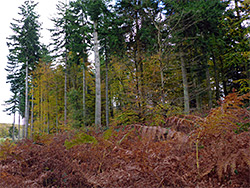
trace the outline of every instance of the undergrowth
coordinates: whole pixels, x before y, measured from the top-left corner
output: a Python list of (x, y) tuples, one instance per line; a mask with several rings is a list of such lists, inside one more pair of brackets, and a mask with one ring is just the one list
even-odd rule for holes
[(168, 117), (162, 127), (146, 126), (138, 124), (114, 126), (102, 133), (93, 131), (80, 131), (63, 133), (56, 135), (37, 135), (31, 140), (24, 140), (16, 144), (9, 142), (4, 143), (0, 148), (0, 187), (75, 187), (106, 187), (110, 188), (115, 187), (182, 187), (249, 187), (250, 181), (249, 177), (250, 171), (250, 136), (249, 131), (250, 113), (243, 102), (249, 100), (250, 93), (240, 96), (234, 92), (222, 101), (220, 107), (214, 109), (204, 118), (192, 115), (185, 116), (183, 115)]

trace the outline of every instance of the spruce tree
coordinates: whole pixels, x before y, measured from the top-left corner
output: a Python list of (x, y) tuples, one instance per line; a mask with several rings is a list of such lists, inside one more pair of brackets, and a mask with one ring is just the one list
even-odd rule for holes
[(7, 81), (11, 83), (11, 90), (14, 91), (15, 89), (15, 95), (18, 99), (20, 96), (22, 101), (18, 100), (20, 103), (25, 101), (25, 105), (23, 104), (18, 105), (18, 109), (21, 105), (26, 107), (23, 109), (19, 109), (21, 113), (25, 118), (24, 137), (28, 137), (29, 108), (29, 98), (28, 94), (29, 86), (29, 78), (30, 80), (29, 72), (32, 72), (35, 68), (38, 61), (40, 57), (40, 51), (39, 32), (41, 28), (40, 24), (38, 21), (39, 15), (35, 11), (37, 4), (33, 1), (25, 1), (23, 5), (19, 8), (20, 10), (19, 15), (22, 17), (19, 19), (14, 19), (14, 23), (11, 23), (11, 29), (13, 30), (14, 34), (9, 37), (7, 44), (9, 48), (8, 63), (6, 70), (9, 72), (7, 77)]
[(58, 58), (59, 57), (64, 59), (65, 74), (64, 91), (64, 121), (65, 127), (67, 124), (67, 90), (68, 70), (68, 61), (69, 45), (68, 43), (70, 35), (68, 12), (68, 5), (60, 1), (58, 5), (57, 3), (57, 8), (58, 12), (57, 13), (57, 17), (51, 19), (54, 23), (54, 28), (49, 30), (52, 34), (52, 37), (51, 35), (53, 42), (49, 45), (53, 48), (52, 50), (53, 55), (54, 53), (54, 58)]
[(103, 15), (103, 10), (105, 10), (105, 5), (103, 1), (101, 0), (95, 0), (91, 1), (88, 1), (87, 8), (88, 15), (89, 15), (91, 20), (93, 23), (93, 38), (94, 42), (93, 49), (94, 47), (95, 65), (96, 87), (96, 91), (95, 108), (95, 125), (97, 128), (101, 128), (101, 75), (100, 64), (99, 47), (98, 28), (101, 15), (102, 17)]
[[(55, 28), (50, 30), (52, 33), (52, 37), (53, 41), (51, 45), (53, 48), (52, 53), (54, 53), (55, 57), (59, 57), (64, 59), (65, 73), (65, 111), (64, 115), (65, 119), (65, 125), (67, 121), (71, 122), (78, 121), (78, 125), (86, 123), (86, 83), (86, 78), (85, 74), (87, 69), (87, 51), (90, 45), (90, 41), (91, 37), (90, 35), (91, 31), (88, 18), (87, 17), (87, 10), (86, 2), (82, 0), (76, 0), (78, 1), (73, 1), (68, 4), (65, 4), (61, 2), (57, 5), (58, 14), (57, 17), (52, 19), (55, 25)], [(69, 97), (72, 97), (71, 92), (78, 92), (82, 82), (82, 86), (83, 97), (82, 99), (83, 107), (76, 112), (82, 114), (82, 116), (77, 115), (77, 116), (72, 115), (72, 112), (66, 112), (71, 109), (71, 104), (67, 104), (67, 100), (72, 101)], [(80, 83), (79, 77), (76, 77), (75, 72), (81, 71), (79, 67), (82, 67), (83, 77), (83, 81)], [(77, 98), (77, 103), (81, 103), (81, 98)], [(71, 119), (76, 117), (79, 119)]]
[[(88, 58), (88, 50), (91, 44), (90, 39), (91, 41), (91, 30), (88, 18), (86, 2), (83, 0), (78, 0), (70, 3), (69, 12), (69, 21), (70, 27), (71, 33), (70, 31), (69, 49), (71, 53), (70, 65), (72, 68), (72, 72), (76, 72), (73, 69), (77, 71), (82, 71), (82, 110), (78, 109), (78, 113), (82, 114), (82, 116), (72, 116), (74, 117), (78, 117), (78, 119), (73, 119), (76, 121), (80, 121), (82, 125), (86, 125), (86, 118), (87, 120), (86, 111), (87, 111), (86, 106), (86, 90), (87, 86), (86, 79), (87, 64)], [(81, 82), (74, 76), (76, 75), (72, 73), (70, 76), (72, 77), (73, 85), (72, 92), (75, 92), (79, 88)], [(77, 98), (77, 103), (81, 103), (81, 98)]]

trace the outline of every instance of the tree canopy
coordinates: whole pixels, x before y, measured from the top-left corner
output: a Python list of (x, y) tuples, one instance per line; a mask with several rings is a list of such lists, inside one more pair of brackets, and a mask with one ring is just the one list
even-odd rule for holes
[[(8, 65), (6, 69), (9, 73), (8, 80), (12, 85), (11, 89), (13, 96), (7, 101), (9, 114), (18, 110), (24, 116), (25, 87), (24, 83), (27, 64), (29, 73), (28, 78), (29, 84), (33, 88), (29, 93), (29, 107), (33, 105), (34, 109), (29, 109), (27, 115), (32, 116), (34, 121), (43, 122), (47, 127), (49, 133), (51, 129), (59, 130), (58, 125), (64, 121), (65, 127), (78, 127), (96, 125), (99, 129), (110, 124), (131, 123), (139, 121), (148, 124), (159, 124), (166, 118), (174, 114), (185, 113), (202, 113), (217, 106), (217, 101), (231, 93), (237, 91), (243, 93), (249, 92), (249, 25), (245, 23), (249, 16), (249, 4), (238, 0), (232, 1), (180, 1), (166, 0), (162, 1), (120, 0), (113, 2), (102, 0), (89, 1), (85, 0), (78, 0), (67, 3), (58, 2), (57, 15), (53, 18), (54, 28), (50, 28), (52, 41), (51, 46), (52, 52), (47, 52), (39, 43), (39, 33), (40, 25), (37, 20), (39, 16), (34, 11), (36, 3), (27, 1), (20, 9), (23, 18), (10, 25), (17, 35), (10, 36), (8, 44), (10, 51)], [(39, 72), (34, 72), (37, 66)], [(46, 108), (47, 112), (41, 110)]]

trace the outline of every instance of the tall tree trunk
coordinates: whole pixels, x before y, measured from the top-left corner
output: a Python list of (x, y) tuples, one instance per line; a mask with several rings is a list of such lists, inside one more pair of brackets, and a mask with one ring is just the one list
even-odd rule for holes
[(18, 140), (20, 140), (20, 118), (21, 120), (20, 116), (21, 116), (19, 111), (18, 120)]
[(161, 97), (162, 105), (166, 104), (165, 103), (165, 99), (164, 88), (164, 79), (163, 66), (161, 61), (161, 57), (160, 60), (160, 68), (161, 82)]
[(98, 36), (97, 29), (97, 23), (98, 22), (94, 21), (94, 34), (93, 32), (94, 40), (94, 50), (95, 60), (96, 78), (96, 91), (95, 108), (95, 125), (97, 128), (101, 128), (101, 84), (100, 71), (100, 67), (99, 50)]
[(24, 122), (22, 126), (23, 127), (22, 130), (22, 138), (25, 138), (25, 120), (24, 118)]
[(83, 73), (83, 104), (82, 102), (83, 106), (83, 122), (86, 127), (86, 76), (85, 61), (83, 56), (83, 71), (82, 69)]
[[(18, 100), (19, 104), (19, 108), (18, 113), (19, 114), (18, 117), (18, 140), (20, 140), (20, 124), (21, 114), (20, 110), (21, 104), (21, 97), (19, 93), (19, 99)], [(23, 135), (22, 134), (22, 136), (23, 136)]]
[(110, 117), (113, 118), (114, 118), (114, 109), (113, 105), (112, 100), (109, 100), (110, 104), (109, 107), (110, 105)]
[[(159, 50), (158, 48), (159, 57), (160, 65), (160, 69), (161, 85), (161, 101), (164, 106), (165, 103), (164, 87), (164, 73), (163, 71), (164, 69), (162, 61), (162, 35), (160, 25), (156, 25), (158, 24), (154, 21), (153, 17), (152, 20), (157, 30), (157, 36), (158, 46)], [(161, 14), (160, 15), (161, 17)]]
[(145, 97), (145, 93), (144, 84), (145, 86), (144, 81), (144, 69), (142, 60), (141, 59), (139, 64), (140, 68), (140, 90), (141, 106), (141, 111), (140, 109), (141, 116), (143, 116), (145, 112), (145, 101), (146, 103)]
[(50, 106), (49, 94), (48, 96), (48, 101), (47, 99), (48, 105), (47, 118), (47, 133), (50, 134), (50, 118), (49, 113), (50, 115), (50, 111), (49, 104)]
[(214, 74), (215, 80), (216, 94), (216, 100), (219, 100), (220, 96), (219, 80), (218, 71), (218, 69), (214, 53), (213, 51), (212, 56), (214, 67)]
[(64, 89), (64, 125), (67, 126), (67, 52), (65, 52), (65, 74)]
[(221, 74), (223, 89), (225, 97), (226, 96), (228, 95), (227, 86), (227, 81), (225, 77), (225, 72), (222, 58), (221, 57), (219, 58), (221, 65)]
[(138, 103), (137, 101), (139, 112), (141, 108), (141, 100), (140, 96), (141, 97), (140, 93), (139, 82), (139, 74), (138, 76), (139, 72), (138, 64), (136, 56), (136, 51), (135, 53), (135, 59), (134, 57), (135, 61), (135, 77), (136, 81), (135, 79), (136, 83), (136, 90), (137, 94), (136, 92), (137, 98)]
[(58, 133), (58, 120), (59, 122), (58, 117), (58, 87), (56, 84), (56, 133)]
[[(139, 21), (139, 16), (137, 11), (135, 14), (135, 24), (136, 22), (135, 31), (136, 31), (135, 36), (135, 46), (134, 53), (135, 68), (136, 84), (137, 94), (138, 108), (139, 114), (137, 115), (141, 116), (142, 112), (141, 113), (142, 105), (142, 96), (141, 91), (142, 87), (141, 86), (141, 82), (139, 81), (142, 81), (140, 77), (140, 58), (140, 41), (138, 31), (140, 30)], [(139, 2), (137, 0), (137, 6)]]
[(34, 89), (32, 84), (32, 94), (31, 109), (31, 135), (33, 135), (34, 123), (33, 118), (34, 120)]
[[(85, 57), (85, 49), (83, 49), (83, 66), (82, 64), (83, 68), (82, 72), (83, 76), (83, 101), (82, 106), (83, 104), (82, 108), (83, 106), (83, 123), (85, 127), (86, 125), (86, 70), (87, 66), (86, 68)], [(86, 24), (85, 23), (84, 18), (85, 17), (84, 13), (85, 11), (83, 7), (82, 14), (82, 25)], [(83, 40), (82, 42), (84, 46), (85, 43), (85, 36), (83, 33)], [(84, 3), (84, 0), (82, 0), (82, 3)]]
[(15, 139), (15, 116), (16, 112), (14, 112), (13, 117), (14, 115), (13, 120), (13, 124), (12, 135), (12, 139), (14, 143)]
[(189, 97), (188, 82), (187, 76), (187, 72), (184, 59), (183, 55), (184, 56), (183, 52), (181, 52), (180, 55), (181, 62), (182, 76), (183, 82), (184, 98), (184, 112), (185, 114), (189, 114), (190, 112)]
[(26, 71), (25, 86), (25, 128), (24, 137), (27, 138), (28, 136), (28, 130), (29, 114), (29, 107), (28, 102), (29, 104), (28, 95), (28, 61), (26, 61)]
[(198, 79), (199, 79), (198, 75), (194, 75), (193, 81), (194, 89), (194, 94), (192, 95), (195, 95), (196, 107), (196, 109), (199, 113), (201, 110), (201, 98), (199, 88), (199, 84)]
[(209, 109), (213, 108), (212, 107), (212, 93), (211, 89), (210, 76), (208, 64), (206, 61), (206, 79), (208, 94), (208, 98), (209, 102), (208, 100)]
[(41, 88), (40, 93), (40, 118), (41, 128), (39, 128), (39, 132), (42, 133), (43, 133), (42, 127), (43, 117), (43, 92)]
[(108, 128), (109, 124), (109, 101), (108, 90), (109, 92), (108, 87), (108, 64), (107, 55), (106, 57), (106, 62), (105, 60), (106, 70), (106, 77), (105, 81), (106, 81), (105, 89), (106, 95), (106, 125)]
[(210, 75), (208, 62), (208, 58), (207, 53), (208, 53), (205, 48), (202, 48), (202, 50), (204, 57), (205, 64), (206, 74), (206, 84), (207, 90), (206, 88), (208, 95), (208, 106), (210, 110), (212, 107), (212, 93), (210, 79)]

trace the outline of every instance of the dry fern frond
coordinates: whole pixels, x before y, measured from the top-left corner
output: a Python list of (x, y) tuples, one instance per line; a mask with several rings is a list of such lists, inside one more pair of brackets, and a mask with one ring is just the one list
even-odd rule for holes
[(149, 140), (153, 140), (157, 141), (164, 140), (166, 139), (166, 135), (168, 132), (169, 131), (165, 128), (159, 127), (153, 126), (155, 127), (148, 127), (144, 126), (142, 129), (142, 138), (145, 139)]
[(135, 128), (135, 129), (144, 141), (159, 141), (167, 139), (168, 129), (158, 126), (146, 126), (138, 124), (133, 124), (135, 125), (130, 125), (131, 128)]
[(165, 123), (164, 127), (166, 127), (174, 129), (177, 131), (183, 132), (187, 134), (191, 132), (196, 126), (198, 121), (203, 121), (201, 117), (191, 115), (187, 115), (185, 116), (180, 117), (176, 116), (173, 116), (166, 119), (166, 123)]
[(224, 178), (222, 177), (229, 177), (235, 175), (235, 172), (239, 170), (238, 168), (241, 168), (246, 165), (250, 168), (250, 142), (249, 144), (250, 137), (249, 133), (243, 132), (237, 135), (235, 130), (237, 130), (240, 124), (250, 123), (250, 116), (249, 111), (245, 108), (243, 108), (244, 104), (244, 100), (249, 100), (250, 93), (240, 96), (236, 93), (232, 93), (225, 98), (221, 103), (221, 106), (217, 108), (211, 110), (210, 114), (202, 121), (198, 121), (199, 125), (191, 136), (191, 140), (196, 141), (198, 140), (203, 149), (199, 149), (199, 155), (200, 155), (207, 159), (207, 161), (201, 159), (199, 164), (200, 172), (201, 179), (211, 173), (216, 172), (218, 178), (221, 182)]
[(211, 110), (209, 114), (203, 121), (199, 121), (199, 131), (197, 131), (197, 135), (200, 130), (201, 132), (201, 138), (205, 139), (203, 138), (210, 137), (207, 135), (218, 135), (225, 134), (228, 132), (235, 131), (238, 127), (239, 129), (239, 123), (244, 123), (242, 124), (250, 123), (250, 112), (246, 108), (242, 108), (244, 99), (245, 100), (249, 100), (250, 96), (250, 93), (240, 96), (236, 93), (233, 93), (229, 95), (221, 102), (221, 106), (217, 108)]
[(236, 153), (231, 153), (230, 155), (222, 157), (217, 161), (217, 172), (219, 180), (221, 181), (223, 176), (224, 175), (228, 174), (233, 175), (237, 173), (237, 166), (243, 165), (248, 165), (248, 167), (250, 167), (249, 162), (249, 157), (250, 156), (246, 157), (246, 151), (245, 149), (241, 149)]

